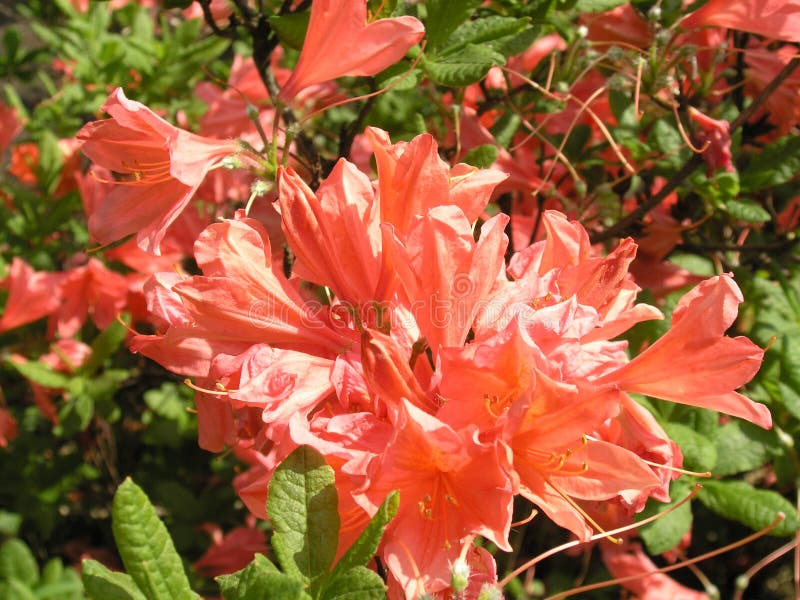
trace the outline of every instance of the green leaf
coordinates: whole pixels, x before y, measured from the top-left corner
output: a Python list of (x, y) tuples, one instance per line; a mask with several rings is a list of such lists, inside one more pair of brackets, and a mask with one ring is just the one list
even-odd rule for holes
[(11, 579), (6, 583), (8, 594), (4, 597), (15, 600), (39, 600), (37, 596), (29, 586), (22, 582), (16, 579)]
[(119, 487), (114, 498), (112, 510), (112, 528), (119, 552), (127, 571), (137, 585), (150, 600), (169, 600), (194, 599), (199, 597), (191, 590), (180, 558), (176, 551), (166, 528), (158, 517), (154, 508), (145, 493), (128, 477)]
[(386, 587), (384, 582), (378, 574), (362, 566), (356, 566), (344, 572), (332, 580), (321, 596), (322, 600), (384, 600), (386, 596)]
[(578, 0), (574, 9), (581, 13), (591, 13), (604, 12), (626, 3), (628, 0)]
[(787, 517), (769, 534), (775, 536), (789, 536), (796, 532), (800, 525), (794, 505), (777, 492), (756, 489), (746, 482), (738, 481), (720, 481), (712, 480), (703, 482), (703, 488), (697, 497), (710, 509), (723, 517), (742, 523), (754, 530), (763, 529), (772, 523), (780, 511)]
[(16, 535), (22, 522), (22, 516), (17, 513), (9, 512), (4, 510), (0, 510), (0, 536), (7, 537), (12, 537)]
[(85, 394), (81, 394), (73, 398), (70, 398), (66, 403), (62, 405), (58, 412), (59, 423), (54, 429), (54, 433), (59, 436), (70, 436), (86, 429), (91, 421), (94, 414), (94, 402), (90, 395)]
[(711, 435), (717, 451), (717, 461), (713, 471), (714, 475), (722, 477), (744, 472), (757, 468), (768, 462), (771, 456), (770, 447), (775, 446), (775, 434), (771, 431), (766, 431), (745, 421), (731, 421), (718, 429)]
[(301, 50), (304, 42), (310, 16), (310, 11), (306, 11), (298, 13), (292, 13), (284, 15), (273, 15), (268, 18), (270, 26), (277, 34), (280, 41), (283, 46), (297, 50)]
[(86, 559), (82, 562), (81, 575), (86, 592), (91, 600), (148, 600), (129, 575), (119, 572), (113, 572), (97, 561), (92, 559)]
[(332, 573), (334, 579), (357, 566), (363, 566), (374, 557), (386, 526), (395, 516), (399, 507), (400, 495), (398, 491), (393, 491), (386, 497), (361, 534), (345, 553), (336, 565)]
[[(650, 554), (657, 555), (675, 548), (692, 525), (692, 515), (690, 502), (686, 502), (668, 514), (659, 518), (652, 522), (639, 528), (638, 531)], [(684, 480), (673, 481), (670, 491), (671, 503), (658, 502), (651, 499), (644, 510), (635, 517), (637, 522), (655, 515), (663, 513), (686, 497), (690, 491), (691, 485)]]
[(481, 4), (481, 0), (428, 0), (425, 4), (427, 11), (427, 17), (425, 21), (425, 26), (428, 52), (433, 53), (445, 44), (452, 33), (465, 21), (470, 18), (475, 9)]
[(269, 583), (268, 576), (278, 572), (277, 567), (263, 555), (257, 554), (252, 562), (243, 569), (231, 574), (219, 576), (215, 578), (220, 588), (224, 600), (258, 600), (264, 597)]
[(336, 553), (340, 523), (337, 505), (337, 495), (334, 483), (334, 472), (326, 463), (322, 455), (310, 447), (300, 446), (283, 461), (276, 471), (269, 485), (267, 510), (274, 532), (271, 542), (275, 553), (285, 572), (302, 578), (307, 583), (324, 574), (330, 566)]
[(451, 87), (461, 87), (473, 84), (481, 80), (492, 66), (505, 64), (505, 60), (503, 56), (490, 48), (476, 45), (468, 45), (456, 53), (434, 58), (426, 57), (423, 61), (423, 66), (430, 78), (438, 84)]
[(684, 456), (684, 468), (694, 471), (704, 472), (712, 470), (717, 460), (717, 453), (714, 444), (704, 436), (699, 434), (687, 426), (677, 423), (667, 423), (664, 428), (667, 433), (679, 446)]
[(749, 199), (739, 199), (737, 200), (727, 200), (725, 203), (725, 209), (730, 215), (739, 220), (751, 223), (759, 223), (771, 220), (771, 216), (769, 212), (753, 201)]
[(529, 27), (529, 19), (497, 16), (487, 17), (465, 22), (454, 31), (447, 41), (447, 45), (438, 55), (443, 56), (456, 54), (468, 45), (487, 45), (497, 52), (498, 48), (494, 47), (494, 42), (521, 33)]
[[(124, 341), (127, 333), (126, 327), (121, 323), (117, 321), (113, 321), (106, 329), (97, 336), (92, 344), (92, 352), (89, 358), (79, 371), (83, 374), (94, 374), (114, 352), (116, 352)], [(130, 318), (127, 314), (122, 317), (126, 324), (130, 324)]]
[(31, 551), (25, 543), (18, 539), (11, 539), (0, 545), (0, 579), (9, 580), (15, 580), (27, 586), (33, 586), (38, 582), (40, 577), (37, 563)]
[(393, 84), (393, 91), (401, 91), (413, 89), (418, 86), (421, 75), (420, 70), (416, 68), (409, 73), (409, 64), (405, 61), (400, 61), (381, 72), (375, 77), (377, 88), (383, 88)]
[(758, 191), (767, 187), (773, 187), (786, 183), (795, 179), (800, 171), (800, 136), (787, 136), (774, 143), (767, 145), (756, 154), (745, 169), (740, 174), (740, 181), (741, 189), (746, 192)]
[(42, 569), (41, 576), (41, 585), (44, 585), (57, 583), (61, 580), (64, 573), (64, 565), (60, 558), (53, 558), (46, 563)]
[(51, 194), (56, 188), (60, 179), (63, 163), (62, 153), (58, 143), (58, 138), (50, 131), (44, 131), (38, 141), (39, 157), (37, 172), (37, 179), (42, 189)]
[(7, 362), (23, 376), (30, 381), (44, 387), (56, 389), (62, 389), (68, 387), (71, 377), (55, 371), (48, 365), (37, 361), (30, 361), (25, 363), (21, 363), (14, 361)]
[(484, 169), (488, 168), (496, 161), (499, 152), (497, 147), (492, 144), (484, 144), (473, 148), (463, 157), (462, 162), (466, 163), (473, 166)]

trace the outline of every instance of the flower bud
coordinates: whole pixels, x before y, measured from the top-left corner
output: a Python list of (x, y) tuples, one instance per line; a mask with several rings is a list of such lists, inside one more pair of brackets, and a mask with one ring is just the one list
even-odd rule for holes
[(454, 592), (459, 593), (464, 591), (467, 587), (470, 574), (470, 568), (466, 561), (462, 558), (458, 558), (452, 565), (451, 570), (451, 580), (450, 584)]

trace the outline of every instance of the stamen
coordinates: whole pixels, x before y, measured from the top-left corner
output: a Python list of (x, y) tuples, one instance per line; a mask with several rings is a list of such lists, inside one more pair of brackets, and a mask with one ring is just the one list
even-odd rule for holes
[[(184, 379), (184, 384), (195, 391), (200, 392), (211, 395), (220, 396), (227, 396), (231, 392), (239, 391), (237, 390), (228, 390), (223, 387), (224, 391), (220, 390), (213, 390), (207, 389), (200, 387), (195, 384), (188, 378)], [(221, 386), (221, 384), (217, 382), (216, 386)]]
[(603, 536), (609, 541), (616, 544), (622, 544), (622, 538), (614, 538), (607, 532), (581, 507), (562, 489), (557, 485), (547, 478), (544, 480), (571, 506), (593, 527), (598, 531), (604, 534)]
[(694, 146), (684, 128), (677, 111), (677, 105), (673, 103), (672, 108), (673, 112), (679, 132), (687, 145), (692, 151), (698, 154), (702, 154), (708, 149), (711, 144), (711, 140), (706, 140), (701, 148), (698, 148)]
[(702, 484), (696, 484), (693, 490), (684, 498), (662, 512), (638, 522), (634, 523), (600, 534), (591, 535), (587, 540), (576, 540), (568, 542), (556, 547), (552, 548), (528, 561), (504, 577), (498, 584), (500, 588), (504, 587), (513, 579), (522, 573), (530, 569), (543, 560), (570, 548), (589, 543), (609, 536), (627, 532), (647, 524), (665, 516), (676, 510), (686, 503), (692, 500), (699, 492), (702, 488)]
[(687, 475), (705, 478), (711, 477), (711, 471), (701, 472), (695, 472), (672, 466), (664, 465), (643, 459), (639, 459), (646, 464), (650, 466), (658, 469), (662, 469), (682, 474)]
[(738, 541), (688, 560), (654, 570), (614, 579), (571, 589), (549, 597), (545, 600), (558, 600), (581, 593), (591, 591), (612, 585), (620, 584), (652, 575), (656, 573), (667, 573), (714, 557), (747, 544), (767, 534), (777, 527), (785, 518), (784, 513), (778, 513), (774, 521), (765, 528)]
[(530, 522), (538, 515), (539, 511), (534, 508), (531, 512), (529, 516), (522, 520), (511, 524), (510, 527), (516, 527), (524, 525)]

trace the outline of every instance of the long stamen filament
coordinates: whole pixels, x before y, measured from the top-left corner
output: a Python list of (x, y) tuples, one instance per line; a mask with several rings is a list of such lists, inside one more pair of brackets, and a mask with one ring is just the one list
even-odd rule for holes
[(738, 541), (690, 559), (652, 571), (648, 571), (637, 574), (579, 587), (548, 597), (546, 600), (557, 600), (612, 585), (620, 584), (652, 575), (656, 573), (667, 573), (711, 558), (747, 544), (767, 534), (779, 525), (785, 518), (784, 513), (778, 513), (773, 522), (765, 528)]
[(505, 587), (509, 582), (520, 574), (533, 567), (543, 560), (570, 548), (605, 538), (605, 537), (627, 532), (666, 516), (694, 498), (702, 488), (702, 484), (697, 483), (694, 488), (687, 496), (664, 511), (635, 523), (599, 534), (592, 535), (587, 540), (574, 540), (553, 548), (533, 558), (514, 570), (503, 578), (497, 585), (501, 588)]

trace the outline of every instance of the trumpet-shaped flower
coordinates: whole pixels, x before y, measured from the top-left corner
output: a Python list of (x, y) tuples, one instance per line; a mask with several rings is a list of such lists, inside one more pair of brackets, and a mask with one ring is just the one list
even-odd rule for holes
[(424, 34), (424, 28), (421, 22), (410, 16), (381, 19), (367, 24), (367, 6), (365, 0), (313, 0), (310, 18), (304, 43), (294, 71), (281, 90), (279, 100), (285, 103), (291, 102), (300, 91), (312, 85), (332, 80), (344, 76), (370, 76), (378, 73), (400, 60), (413, 45), (420, 41)]
[(141, 103), (127, 99), (118, 87), (109, 97), (103, 108), (112, 118), (89, 123), (78, 132), (77, 137), (82, 143), (81, 149), (95, 164), (108, 169), (117, 175), (113, 188), (106, 198), (97, 205), (89, 216), (89, 230), (94, 238), (105, 245), (135, 232), (140, 248), (156, 254), (160, 254), (160, 243), (169, 227), (186, 207), (208, 171), (217, 161), (238, 151), (238, 144), (232, 140), (216, 140), (199, 136), (172, 126)]

